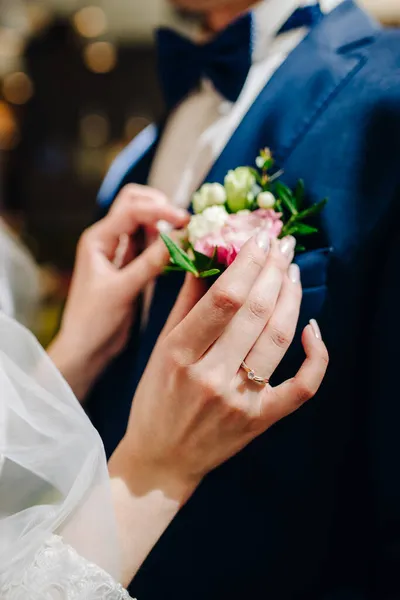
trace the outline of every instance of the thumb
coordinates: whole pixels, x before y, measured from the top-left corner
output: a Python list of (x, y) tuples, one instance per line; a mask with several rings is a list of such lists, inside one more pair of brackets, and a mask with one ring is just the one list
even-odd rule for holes
[(187, 315), (207, 291), (208, 287), (205, 280), (196, 278), (191, 274), (189, 272), (186, 276), (185, 281), (177, 300), (172, 310), (165, 326), (160, 335), (160, 339), (162, 339), (168, 335)]
[(137, 257), (120, 271), (121, 276), (123, 279), (123, 284), (134, 299), (146, 285), (160, 274), (169, 261), (169, 254), (165, 245), (161, 239), (159, 239), (152, 244)]

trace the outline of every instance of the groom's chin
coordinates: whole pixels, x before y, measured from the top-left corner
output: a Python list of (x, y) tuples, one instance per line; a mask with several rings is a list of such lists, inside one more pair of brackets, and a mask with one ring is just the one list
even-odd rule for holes
[(219, 9), (222, 6), (230, 6), (231, 4), (235, 4), (239, 0), (169, 0), (170, 4), (172, 4), (178, 10), (182, 11), (183, 16), (203, 16), (211, 10)]

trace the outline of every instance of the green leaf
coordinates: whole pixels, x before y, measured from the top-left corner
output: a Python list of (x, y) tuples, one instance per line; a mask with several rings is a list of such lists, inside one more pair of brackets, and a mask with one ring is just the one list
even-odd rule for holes
[(300, 179), (297, 184), (295, 191), (296, 205), (299, 211), (303, 203), (305, 195), (305, 187), (304, 180)]
[(274, 160), (272, 157), (269, 157), (264, 163), (263, 169), (266, 171), (268, 171), (273, 166), (275, 161)]
[(296, 215), (292, 215), (289, 220), (285, 223), (279, 236), (280, 240), (281, 239), (286, 236), (289, 235), (295, 224), (296, 220)]
[(197, 251), (192, 247), (192, 251), (194, 255), (194, 262), (196, 269), (200, 272), (204, 270), (206, 270), (210, 268), (212, 260), (209, 256), (205, 255), (204, 254)]
[(168, 266), (164, 267), (164, 271), (165, 273), (172, 272), (183, 272), (186, 270), (176, 265), (166, 265)]
[(313, 234), (318, 232), (318, 229), (307, 225), (302, 223), (294, 223), (294, 224), (286, 229), (284, 233), (284, 236), (290, 235), (295, 236), (299, 235), (304, 236)]
[(297, 246), (296, 244), (295, 252), (304, 252), (306, 250), (305, 246), (298, 244)]
[(297, 215), (298, 213), (293, 195), (290, 189), (283, 183), (278, 181), (275, 185), (276, 194), (277, 194), (279, 198), (290, 212), (293, 215)]
[(281, 236), (279, 237), (285, 237), (290, 235), (293, 236), (298, 232), (297, 226), (296, 224), (289, 227), (282, 229)]
[(217, 247), (215, 247), (212, 256), (210, 257), (202, 253), (195, 250), (192, 244), (189, 244), (190, 249), (194, 256), (194, 260), (193, 262), (198, 272), (205, 271), (215, 267), (217, 263), (216, 259), (217, 253)]
[(296, 223), (295, 225), (296, 229), (296, 233), (300, 235), (310, 235), (318, 232), (318, 229), (316, 228), (303, 223)]
[(315, 204), (308, 208), (298, 214), (298, 218), (299, 220), (303, 220), (309, 217), (314, 216), (320, 213), (328, 202), (328, 199), (325, 199), (320, 202)]
[(190, 272), (197, 277), (199, 275), (198, 271), (193, 263), (186, 253), (168, 236), (163, 233), (159, 233), (166, 246), (170, 254), (172, 262), (175, 266), (181, 267), (181, 269)]
[(216, 269), (211, 269), (206, 271), (200, 272), (199, 275), (200, 278), (204, 278), (211, 277), (217, 275), (221, 273), (221, 271), (222, 270), (214, 268)]

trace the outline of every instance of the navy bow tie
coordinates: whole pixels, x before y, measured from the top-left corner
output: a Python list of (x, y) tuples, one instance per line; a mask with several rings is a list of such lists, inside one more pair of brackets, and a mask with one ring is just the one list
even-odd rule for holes
[[(159, 29), (156, 33), (158, 60), (160, 80), (164, 91), (165, 100), (169, 109), (174, 107), (192, 90), (198, 85), (202, 78), (210, 79), (217, 91), (229, 101), (234, 102), (238, 99), (248, 75), (252, 62), (252, 13), (246, 13), (206, 44), (196, 44), (175, 32), (165, 28)], [(311, 27), (318, 23), (323, 16), (319, 3), (308, 6), (298, 8), (281, 29), (279, 33), (283, 33), (302, 27)]]

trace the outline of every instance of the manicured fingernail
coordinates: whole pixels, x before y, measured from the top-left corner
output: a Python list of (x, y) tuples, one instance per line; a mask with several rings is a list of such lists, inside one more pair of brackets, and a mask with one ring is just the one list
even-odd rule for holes
[(264, 228), (259, 231), (256, 236), (256, 242), (259, 247), (266, 253), (269, 251), (270, 243), (270, 238), (268, 232), (268, 230)]
[(300, 281), (300, 270), (298, 265), (296, 264), (291, 264), (289, 267), (288, 272), (289, 278), (292, 282), (296, 284)]
[(166, 221), (162, 220), (159, 220), (157, 224), (157, 228), (159, 232), (164, 233), (166, 234), (171, 232), (173, 229), (172, 225)]
[(311, 319), (310, 322), (309, 322), (313, 330), (314, 334), (317, 339), (322, 339), (321, 331), (317, 322), (315, 319)]
[(292, 236), (287, 236), (280, 241), (280, 249), (283, 254), (288, 257), (292, 254), (295, 248), (296, 242), (295, 238)]

